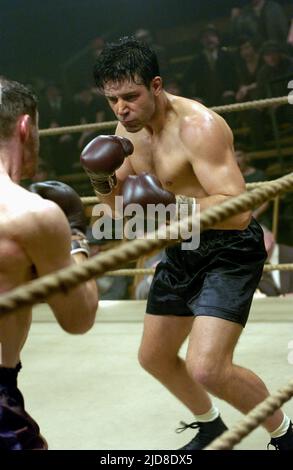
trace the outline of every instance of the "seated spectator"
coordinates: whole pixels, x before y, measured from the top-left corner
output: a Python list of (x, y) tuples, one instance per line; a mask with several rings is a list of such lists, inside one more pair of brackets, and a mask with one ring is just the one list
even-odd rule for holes
[[(264, 63), (260, 69), (257, 76), (257, 86), (256, 95), (257, 99), (264, 99), (288, 95), (288, 83), (293, 75), (293, 60), (286, 55), (284, 47), (275, 41), (268, 41), (263, 44), (261, 51), (261, 55)], [(276, 105), (264, 110), (260, 109), (253, 110), (250, 115), (251, 133), (251, 137), (254, 148), (263, 149), (265, 145), (265, 139), (267, 135), (271, 136), (272, 130), (272, 117), (276, 118), (277, 124), (291, 123), (293, 118), (293, 107), (289, 105)]]
[(142, 41), (146, 43), (153, 49), (157, 56), (159, 64), (160, 73), (163, 78), (168, 77), (169, 71), (169, 63), (166, 50), (163, 46), (156, 43), (152, 34), (150, 30), (143, 28), (138, 28), (134, 33), (135, 38), (140, 41)]
[[(282, 295), (287, 296), (293, 294), (293, 271), (277, 271), (264, 272), (258, 287), (261, 292), (268, 296), (277, 296)], [(293, 263), (293, 247), (276, 243), (273, 233), (263, 226), (265, 246), (268, 254), (268, 258), (267, 260), (270, 264)]]
[[(105, 97), (100, 94), (96, 89), (94, 89), (88, 84), (87, 86), (82, 88), (74, 97), (75, 111), (74, 113), (75, 117), (75, 122), (78, 124), (91, 124), (91, 123), (108, 121), (116, 119), (113, 114), (109, 106), (107, 106)], [(81, 133), (78, 139), (77, 144), (79, 151), (85, 147), (94, 137), (98, 135), (98, 130), (89, 130)]]
[(288, 30), (288, 21), (283, 8), (280, 4), (272, 0), (251, 0), (249, 5), (248, 5), (242, 9), (238, 8), (233, 8), (231, 12), (231, 27), (233, 36), (236, 41), (241, 35), (249, 35), (261, 43), (267, 40), (273, 40), (285, 43), (287, 38)]
[(256, 99), (257, 77), (261, 64), (259, 51), (256, 42), (250, 38), (244, 35), (239, 41), (239, 54), (237, 62), (237, 67), (239, 88), (236, 94), (236, 101), (247, 101)]
[[(246, 183), (249, 183), (265, 181), (267, 179), (265, 173), (261, 170), (256, 168), (251, 165), (245, 146), (240, 144), (235, 144), (235, 156), (239, 167)], [(265, 202), (260, 206), (253, 211), (253, 215), (255, 219), (259, 222), (270, 227), (271, 223), (270, 216), (268, 212), (269, 206), (269, 202)]]
[(257, 79), (257, 90), (259, 99), (281, 96), (285, 96), (288, 92), (288, 83), (290, 76), (293, 78), (293, 59), (287, 56), (284, 47), (280, 44), (274, 41), (266, 41), (262, 47), (261, 52), (264, 62), (264, 64), (260, 70)]
[(221, 47), (220, 35), (213, 25), (207, 25), (202, 32), (200, 38), (201, 49), (185, 73), (182, 82), (183, 87), (187, 96), (200, 98), (206, 106), (222, 105), (231, 103), (235, 101), (235, 93), (237, 89), (237, 78), (236, 69), (233, 58), (229, 52), (225, 48)]
[[(104, 46), (104, 37), (98, 36), (93, 38), (80, 49), (71, 52), (71, 56), (66, 60), (62, 67), (63, 73), (63, 80), (67, 91), (71, 96), (78, 92), (80, 85), (88, 82), (91, 76), (91, 71), (97, 58)], [(94, 81), (92, 77), (91, 86), (94, 86)]]
[[(77, 155), (75, 148), (75, 140), (73, 134), (64, 134), (62, 135), (50, 136), (42, 138), (41, 154), (47, 165), (54, 171), (57, 176), (71, 172)], [(60, 88), (57, 84), (52, 83), (48, 86), (40, 100), (40, 128), (51, 128), (60, 127), (72, 124), (70, 121), (71, 117), (71, 105), (66, 101)]]

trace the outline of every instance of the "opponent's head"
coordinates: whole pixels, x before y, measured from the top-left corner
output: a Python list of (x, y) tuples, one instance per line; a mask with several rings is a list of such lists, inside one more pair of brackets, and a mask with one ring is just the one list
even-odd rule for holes
[(118, 43), (111, 43), (107, 44), (97, 59), (94, 69), (94, 76), (97, 87), (106, 97), (111, 107), (118, 119), (129, 132), (136, 132), (149, 122), (155, 111), (155, 100), (162, 90), (162, 80), (159, 74), (159, 70), (158, 61), (156, 55), (148, 45), (133, 38), (125, 38), (120, 39)]
[[(0, 150), (9, 145), (12, 141), (15, 143), (14, 148), (20, 154), (21, 160), (21, 175), (28, 178), (34, 174), (36, 167), (39, 148), (38, 125), (37, 99), (33, 92), (27, 87), (15, 81), (9, 80), (0, 76)], [(14, 153), (11, 158), (18, 158)]]

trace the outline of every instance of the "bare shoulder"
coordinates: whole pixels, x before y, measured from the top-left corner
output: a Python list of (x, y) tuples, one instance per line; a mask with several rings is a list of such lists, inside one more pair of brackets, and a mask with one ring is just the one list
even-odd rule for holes
[(233, 144), (233, 135), (231, 129), (223, 118), (212, 110), (193, 100), (183, 99), (180, 108), (180, 115), (179, 128), (180, 136), (184, 145), (190, 150), (200, 152), (202, 151), (206, 154), (211, 151), (215, 155), (215, 148), (219, 150), (220, 149), (231, 148)]
[(8, 209), (8, 213), (17, 233), (24, 241), (44, 237), (52, 232), (56, 234), (59, 230), (63, 231), (67, 229), (67, 225), (65, 216), (62, 210), (53, 202), (42, 198), (38, 195), (30, 192), (20, 187), (16, 189), (14, 188), (15, 199)]

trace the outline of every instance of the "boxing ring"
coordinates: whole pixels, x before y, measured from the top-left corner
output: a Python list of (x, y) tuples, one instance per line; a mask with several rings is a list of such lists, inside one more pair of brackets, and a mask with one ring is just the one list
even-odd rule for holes
[[(174, 243), (173, 233), (178, 234), (178, 226), (190, 227), (191, 218), (172, 223), (167, 229), (167, 238), (161, 239), (159, 229), (157, 239), (134, 240), (91, 258), (83, 263), (33, 281), (0, 296), (0, 314), (6, 314), (24, 305), (34, 305), (32, 328), (22, 356), (25, 367), (19, 379), (19, 384), (26, 397), (26, 406), (37, 420), (52, 449), (177, 449), (187, 441), (188, 430), (183, 437), (174, 433), (179, 421), (190, 419), (190, 412), (160, 385), (141, 369), (136, 358), (141, 336), (145, 305), (145, 301), (101, 301), (95, 325), (85, 336), (71, 336), (60, 329), (47, 305), (38, 303), (53, 293), (66, 290), (93, 277), (98, 277), (117, 269), (140, 256)], [(258, 425), (284, 403), (284, 411), (292, 415), (293, 405), (289, 400), (293, 395), (293, 330), (292, 326), (293, 302), (292, 298), (254, 299), (249, 321), (235, 351), (235, 360), (260, 374), (271, 390), (282, 390), (274, 393), (245, 417), (222, 401), (219, 405), (223, 417), (229, 423), (230, 429), (210, 445), (208, 449), (264, 449), (268, 441), (267, 433)], [(200, 218), (201, 230), (205, 230), (232, 216), (253, 208), (286, 192), (293, 189), (293, 172), (277, 180), (255, 185), (250, 191), (203, 212)], [(260, 107), (270, 106), (278, 100), (285, 104), (285, 97), (259, 102)], [(61, 128), (44, 135), (68, 132), (68, 128)], [(80, 132), (90, 125), (84, 125), (73, 131)], [(180, 352), (183, 356), (186, 349), (186, 342)], [(272, 266), (265, 270), (283, 268)], [(101, 129), (95, 123), (92, 129)], [(85, 204), (96, 201), (83, 200)], [(292, 270), (292, 265), (285, 268)]]
[[(187, 430), (181, 434), (176, 434), (175, 430), (181, 420), (190, 421), (191, 413), (165, 389), (141, 368), (137, 360), (137, 352), (142, 331), (145, 301), (101, 301), (95, 325), (86, 335), (78, 336), (67, 335), (57, 324), (48, 306), (44, 303), (35, 307), (32, 328), (22, 355), (24, 367), (19, 377), (19, 383), (26, 399), (26, 406), (37, 421), (49, 444), (49, 449), (115, 449), (119, 450), (138, 449), (177, 449), (194, 436), (194, 430)], [(235, 351), (235, 361), (253, 370), (262, 377), (273, 393), (293, 377), (293, 344), (291, 344), (291, 365), (288, 361), (290, 350), (289, 346), (293, 341), (292, 317), (293, 313), (293, 298), (254, 299), (248, 323)], [(260, 427), (239, 443), (234, 449), (265, 449), (268, 442), (267, 432)], [(214, 397), (214, 402), (221, 410), (221, 414), (230, 427), (243, 420), (243, 416), (226, 403)], [(283, 410), (292, 417), (292, 401), (285, 404)], [(186, 343), (180, 354), (185, 355)]]

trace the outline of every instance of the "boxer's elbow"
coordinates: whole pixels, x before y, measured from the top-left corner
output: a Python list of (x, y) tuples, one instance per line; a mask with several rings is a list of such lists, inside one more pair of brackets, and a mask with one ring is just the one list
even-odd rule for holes
[(90, 315), (86, 314), (85, 316), (84, 312), (81, 312), (79, 317), (78, 318), (74, 318), (72, 317), (65, 320), (60, 321), (59, 323), (63, 330), (68, 333), (74, 335), (79, 335), (87, 333), (93, 326), (95, 322), (95, 316), (96, 312), (92, 312)]
[(90, 330), (93, 326), (95, 322), (96, 314), (98, 307), (98, 300), (97, 296), (92, 295), (87, 298), (79, 307), (75, 306), (76, 307), (69, 309), (66, 313), (64, 310), (62, 317), (58, 317), (58, 322), (63, 330), (70, 334), (77, 335), (84, 334)]
[(74, 323), (73, 331), (71, 331), (71, 334), (83, 334), (89, 331), (94, 325), (98, 308), (98, 299), (97, 294), (92, 293), (92, 295), (89, 295), (87, 299), (87, 303), (86, 308), (82, 313), (82, 315), (79, 315), (78, 318), (79, 321), (75, 324)]

